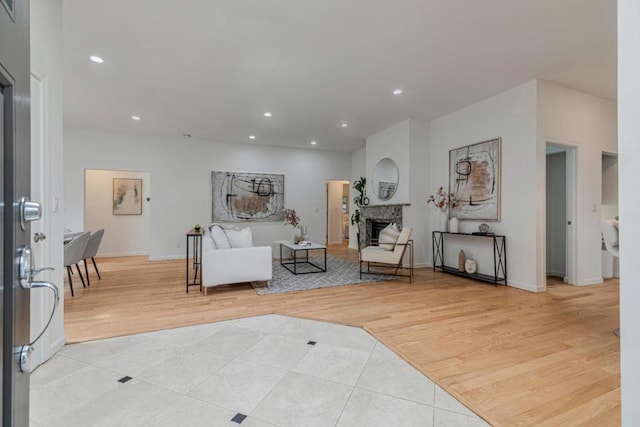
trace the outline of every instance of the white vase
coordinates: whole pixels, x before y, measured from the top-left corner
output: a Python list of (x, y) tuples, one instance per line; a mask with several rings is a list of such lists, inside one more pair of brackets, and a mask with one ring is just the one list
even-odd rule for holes
[(458, 233), (459, 231), (459, 220), (455, 217), (454, 217), (450, 219), (449, 224), (449, 232), (454, 233)]
[(448, 222), (449, 224), (448, 217), (448, 213), (446, 212), (441, 211), (440, 214), (440, 231), (447, 232), (448, 230)]
[(469, 259), (465, 261), (465, 269), (467, 273), (472, 274), (476, 273), (477, 269), (477, 265), (475, 260), (471, 259)]

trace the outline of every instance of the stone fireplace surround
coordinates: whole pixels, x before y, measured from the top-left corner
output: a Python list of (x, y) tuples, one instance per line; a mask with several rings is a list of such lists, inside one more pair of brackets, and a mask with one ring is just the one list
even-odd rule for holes
[(360, 238), (362, 242), (369, 242), (372, 238), (373, 223), (375, 222), (396, 223), (399, 229), (402, 229), (403, 223), (403, 206), (409, 206), (409, 204), (388, 204), (386, 205), (364, 206), (359, 208), (361, 213), (361, 220), (359, 226)]

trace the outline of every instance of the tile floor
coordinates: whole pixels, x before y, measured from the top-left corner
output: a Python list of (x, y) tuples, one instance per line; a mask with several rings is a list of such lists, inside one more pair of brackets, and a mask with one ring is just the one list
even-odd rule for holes
[(275, 315), (268, 315), (90, 342), (66, 346), (48, 362), (35, 370), (31, 377), (31, 427), (116, 426), (190, 426), (295, 427), (328, 426), (437, 426), (487, 426), (485, 422), (375, 339), (361, 329), (339, 325)]

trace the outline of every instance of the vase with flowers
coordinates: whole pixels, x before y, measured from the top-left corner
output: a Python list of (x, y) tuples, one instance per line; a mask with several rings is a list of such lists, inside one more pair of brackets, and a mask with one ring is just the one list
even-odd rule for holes
[[(449, 210), (458, 207), (459, 203), (454, 195), (448, 192), (444, 191), (443, 187), (440, 187), (436, 193), (437, 194), (432, 195), (427, 199), (427, 203), (433, 203), (435, 207), (439, 209), (441, 214), (440, 219), (440, 231), (448, 231), (448, 222)], [(455, 232), (459, 232), (456, 229)]]
[(294, 245), (295, 244), (308, 239), (307, 234), (307, 229), (306, 225), (301, 224), (300, 219), (295, 210), (287, 208), (283, 210), (284, 222), (283, 226), (290, 225), (299, 230), (300, 234), (294, 233), (293, 240)]

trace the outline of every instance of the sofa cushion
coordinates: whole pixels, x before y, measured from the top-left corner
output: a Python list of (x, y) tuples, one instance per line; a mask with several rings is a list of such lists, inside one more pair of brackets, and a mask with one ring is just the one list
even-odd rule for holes
[(397, 242), (400, 232), (394, 222), (380, 231), (378, 238), (378, 242), (380, 249), (391, 251), (395, 248), (395, 243)]
[(219, 249), (228, 249), (232, 247), (225, 231), (221, 226), (217, 224), (213, 224), (210, 228), (210, 233), (216, 248)]
[(253, 247), (252, 233), (250, 228), (245, 228), (241, 230), (224, 230), (230, 243), (231, 248), (242, 248)]

